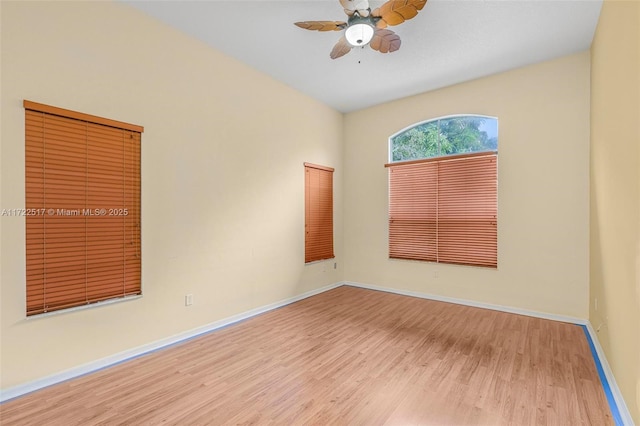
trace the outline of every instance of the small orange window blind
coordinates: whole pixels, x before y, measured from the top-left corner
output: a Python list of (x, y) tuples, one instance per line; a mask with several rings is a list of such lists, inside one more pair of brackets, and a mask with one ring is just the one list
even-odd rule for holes
[(304, 162), (305, 170), (305, 263), (327, 259), (334, 258), (333, 239), (333, 168), (316, 165)]

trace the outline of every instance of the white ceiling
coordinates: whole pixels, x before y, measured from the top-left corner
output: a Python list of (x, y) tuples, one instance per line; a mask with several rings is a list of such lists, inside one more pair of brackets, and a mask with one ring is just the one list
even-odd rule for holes
[[(333, 60), (329, 58), (329, 52), (340, 37), (341, 32), (322, 32), (303, 30), (293, 25), (295, 21), (314, 20), (347, 20), (338, 0), (279, 0), (139, 1), (123, 1), (292, 87), (317, 99), (342, 112), (349, 112), (385, 102), (588, 49), (592, 41), (603, 0), (430, 0), (415, 18), (392, 28), (403, 40), (400, 50), (384, 55), (369, 48), (355, 48), (346, 56)], [(385, 1), (370, 0), (372, 10)]]

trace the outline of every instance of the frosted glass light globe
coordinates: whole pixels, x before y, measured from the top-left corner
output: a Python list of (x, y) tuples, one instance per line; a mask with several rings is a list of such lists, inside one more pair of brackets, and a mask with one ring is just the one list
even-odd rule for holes
[(348, 27), (345, 32), (345, 36), (349, 44), (355, 47), (359, 46), (363, 46), (369, 43), (373, 37), (374, 31), (373, 27), (369, 25), (360, 23), (359, 24), (355, 24)]

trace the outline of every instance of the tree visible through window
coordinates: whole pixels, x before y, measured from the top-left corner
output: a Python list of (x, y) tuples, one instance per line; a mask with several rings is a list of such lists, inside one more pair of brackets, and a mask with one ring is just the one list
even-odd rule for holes
[(419, 124), (401, 132), (391, 138), (391, 161), (396, 162), (475, 152), (492, 151), (497, 151), (497, 119), (489, 117), (475, 116), (458, 116), (433, 120)]
[(493, 267), (497, 267), (497, 118), (478, 116), (455, 116), (420, 123), (402, 131), (390, 138), (390, 151), (391, 163), (386, 165), (390, 169), (389, 180), (389, 258), (396, 258)]

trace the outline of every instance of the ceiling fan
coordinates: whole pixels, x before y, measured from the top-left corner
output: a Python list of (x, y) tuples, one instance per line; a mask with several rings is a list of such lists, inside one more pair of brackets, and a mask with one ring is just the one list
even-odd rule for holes
[(310, 21), (296, 22), (295, 25), (304, 29), (322, 31), (341, 31), (345, 28), (345, 32), (334, 47), (330, 54), (331, 59), (336, 59), (350, 52), (353, 47), (363, 47), (368, 44), (373, 49), (383, 53), (393, 52), (399, 49), (401, 44), (400, 36), (390, 30), (386, 29), (387, 26), (395, 26), (416, 16), (428, 0), (389, 0), (380, 7), (371, 11), (368, 0), (339, 0), (348, 18), (348, 22), (338, 21)]

